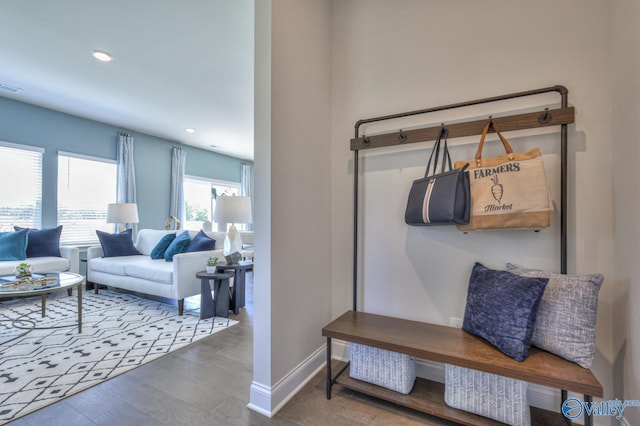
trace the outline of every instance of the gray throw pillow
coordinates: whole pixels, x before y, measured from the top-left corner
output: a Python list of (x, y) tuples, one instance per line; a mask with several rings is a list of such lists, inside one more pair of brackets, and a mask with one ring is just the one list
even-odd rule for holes
[(596, 338), (595, 334), (597, 315), (598, 293), (604, 278), (601, 274), (575, 275), (565, 275), (546, 271), (520, 268), (508, 263), (507, 270), (520, 276), (549, 278), (549, 282), (544, 292), (539, 308), (531, 344), (574, 362), (585, 368), (591, 367), (596, 346), (595, 342)]

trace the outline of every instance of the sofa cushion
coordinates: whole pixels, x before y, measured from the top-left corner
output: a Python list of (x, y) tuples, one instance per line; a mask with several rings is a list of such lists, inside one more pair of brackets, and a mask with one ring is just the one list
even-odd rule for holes
[(127, 230), (118, 234), (112, 234), (97, 230), (96, 232), (103, 250), (103, 257), (114, 257), (134, 255), (140, 254), (133, 245), (132, 236), (132, 229), (127, 229)]
[(0, 262), (0, 275), (6, 275), (13, 274), (14, 269), (19, 263), (26, 262), (32, 265), (33, 271), (34, 273), (55, 272), (67, 271), (70, 267), (70, 263), (69, 259), (61, 257), (39, 257), (35, 258), (27, 258), (26, 260), (6, 261)]
[(149, 259), (145, 256), (141, 255), (134, 255), (132, 256), (127, 256), (104, 258), (93, 258), (89, 260), (89, 270), (92, 271), (101, 272), (116, 275), (126, 276), (127, 274), (125, 269), (127, 265), (140, 262)]
[(462, 329), (487, 340), (502, 352), (518, 361), (526, 359), (532, 336), (539, 304), (549, 279), (524, 277), (509, 272), (489, 269), (479, 263), (475, 263), (470, 279)]
[(145, 257), (143, 261), (131, 263), (125, 266), (125, 271), (127, 275), (134, 277), (161, 283), (169, 284), (173, 284), (173, 264), (166, 262), (162, 259), (155, 260)]
[(150, 256), (151, 252), (163, 237), (168, 234), (176, 234), (176, 230), (168, 230), (144, 229), (140, 229), (137, 234), (137, 239), (135, 244), (136, 248), (141, 254)]
[(4, 232), (0, 233), (0, 261), (26, 260), (27, 256), (26, 254), (28, 238), (28, 231), (25, 229), (13, 232)]
[(27, 253), (26, 251), (27, 258), (40, 257), (60, 257), (60, 252), (59, 247), (61, 234), (63, 226), (61, 224), (59, 227), (38, 230), (38, 229), (25, 228), (14, 226), (15, 231), (24, 229), (28, 230)]
[(186, 252), (190, 252), (205, 251), (214, 250), (216, 243), (216, 241), (208, 236), (201, 230), (194, 236), (186, 251)]
[(205, 235), (212, 239), (216, 241), (215, 245), (215, 249), (223, 249), (224, 247), (224, 241), (226, 236), (226, 232), (208, 231), (204, 231)]
[(186, 251), (191, 241), (189, 231), (184, 231), (184, 232), (176, 236), (167, 249), (166, 249), (164, 258), (166, 262), (172, 262), (174, 255), (182, 253)]
[(150, 259), (164, 259), (164, 255), (166, 250), (174, 239), (175, 239), (176, 235), (175, 233), (171, 233), (163, 236), (160, 240), (152, 250), (150, 254)]
[(592, 363), (596, 347), (596, 327), (598, 300), (598, 293), (604, 279), (602, 274), (573, 275), (559, 274), (547, 271), (519, 268), (511, 264), (507, 264), (507, 270), (520, 276), (549, 278), (549, 282), (544, 292), (539, 308), (531, 343), (536, 346), (576, 363), (585, 368), (590, 368)]

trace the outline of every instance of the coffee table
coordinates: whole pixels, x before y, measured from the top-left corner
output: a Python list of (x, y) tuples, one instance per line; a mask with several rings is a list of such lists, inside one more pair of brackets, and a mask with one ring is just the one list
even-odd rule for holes
[[(34, 278), (46, 277), (54, 279), (44, 285), (35, 283), (19, 283), (16, 281), (11, 281), (9, 276), (0, 277), (0, 298), (41, 295), (41, 316), (45, 318), (46, 312), (46, 294), (66, 290), (71, 290), (76, 286), (78, 306), (77, 319), (78, 333), (82, 333), (82, 285), (84, 282), (84, 277), (78, 274), (69, 272), (57, 272), (55, 273), (48, 273), (34, 274)], [(10, 320), (16, 328), (26, 329), (27, 333), (32, 330), (37, 328), (34, 321), (27, 319), (22, 319), (26, 316), (24, 315), (19, 318)], [(16, 325), (21, 322), (31, 323), (32, 327), (27, 327)], [(68, 326), (58, 326), (54, 328), (66, 327)]]

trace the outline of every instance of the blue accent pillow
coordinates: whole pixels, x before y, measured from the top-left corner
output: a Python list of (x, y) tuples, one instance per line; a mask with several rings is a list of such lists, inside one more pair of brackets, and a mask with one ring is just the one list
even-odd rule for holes
[(176, 238), (176, 233), (170, 233), (165, 235), (164, 235), (152, 250), (150, 254), (151, 259), (157, 260), (158, 259), (163, 259), (165, 252), (170, 245), (172, 241)]
[(26, 250), (27, 252), (28, 234), (27, 228), (13, 232), (6, 232), (0, 233), (0, 261), (25, 260), (27, 257)]
[(522, 361), (526, 358), (531, 341), (539, 304), (549, 279), (524, 277), (509, 272), (489, 269), (479, 263), (475, 263), (470, 278), (466, 306), (462, 329), (487, 340), (502, 352), (518, 361)]
[(96, 232), (103, 250), (103, 257), (111, 257), (135, 255), (140, 255), (140, 254), (135, 247), (132, 240), (132, 229), (127, 229), (127, 230), (117, 234), (112, 234), (97, 230)]
[(191, 241), (189, 231), (184, 231), (184, 232), (176, 236), (167, 248), (164, 254), (165, 261), (170, 262), (176, 254), (182, 253), (186, 251)]
[(27, 251), (26, 254), (28, 258), (39, 257), (61, 257), (59, 247), (61, 234), (63, 226), (61, 224), (59, 227), (37, 230), (39, 229), (22, 228), (17, 226), (13, 226), (16, 231), (24, 229), (27, 229), (28, 233)]
[(216, 241), (208, 236), (201, 230), (194, 236), (186, 251), (187, 252), (192, 252), (203, 251), (214, 250)]

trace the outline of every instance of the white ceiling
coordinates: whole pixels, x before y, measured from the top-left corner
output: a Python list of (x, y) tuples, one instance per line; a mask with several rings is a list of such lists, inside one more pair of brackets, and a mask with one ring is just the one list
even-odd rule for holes
[[(252, 0), (110, 0), (106, 1), (70, 0), (2, 0), (0, 12), (0, 84), (18, 87), (24, 90), (15, 94), (0, 90), (0, 95), (98, 121), (244, 159), (253, 159), (253, 55), (254, 16)], [(107, 51), (115, 57), (111, 63), (100, 63), (90, 55), (94, 49)], [(184, 128), (195, 128), (195, 133), (187, 134)]]

